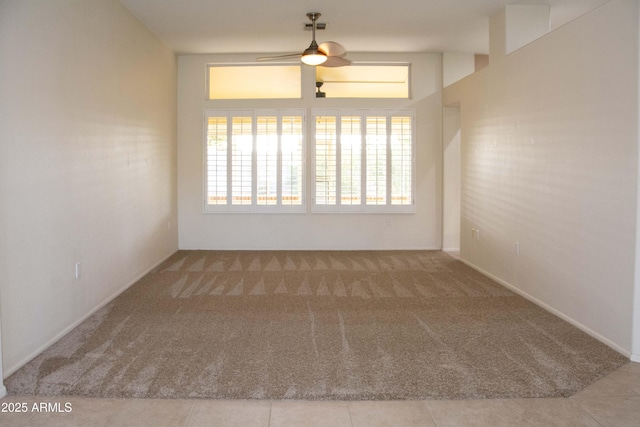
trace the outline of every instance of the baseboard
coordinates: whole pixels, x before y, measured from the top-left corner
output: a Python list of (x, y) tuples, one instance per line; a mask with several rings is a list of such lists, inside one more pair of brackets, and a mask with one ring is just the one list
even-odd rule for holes
[(2, 375), (6, 378), (21, 368), (72, 330), (110, 302), (162, 263), (175, 253), (175, 251), (169, 254), (153, 265), (123, 287), (118, 290), (113, 294), (95, 307), (77, 321), (72, 324), (37, 349), (32, 353), (4, 371)]
[(3, 385), (1, 386), (0, 387), (0, 399), (1, 399), (7, 395), (7, 390), (5, 386)]
[(480, 268), (466, 260), (462, 259), (459, 260), (475, 270), (497, 282), (514, 292), (547, 311), (566, 321), (599, 341), (633, 361), (640, 361), (640, 360), (634, 360), (631, 352), (627, 350), (586, 326), (549, 305), (496, 276)]
[(285, 248), (267, 247), (211, 247), (189, 246), (179, 246), (179, 250), (190, 251), (265, 251), (324, 251), (328, 252), (335, 251), (416, 251), (439, 251), (444, 250), (439, 247), (387, 247), (383, 248), (371, 247), (289, 247)]
[(640, 354), (631, 354), (630, 359), (633, 363), (634, 362), (640, 363)]

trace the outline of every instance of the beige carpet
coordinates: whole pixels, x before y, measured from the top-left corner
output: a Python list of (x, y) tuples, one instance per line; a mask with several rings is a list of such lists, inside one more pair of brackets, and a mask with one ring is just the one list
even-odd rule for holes
[(440, 251), (273, 252), (180, 251), (35, 359), (7, 379), (6, 384), (11, 394), (72, 395), (103, 397), (258, 399), (446, 399), (568, 396), (629, 361), (567, 323), (533, 305)]

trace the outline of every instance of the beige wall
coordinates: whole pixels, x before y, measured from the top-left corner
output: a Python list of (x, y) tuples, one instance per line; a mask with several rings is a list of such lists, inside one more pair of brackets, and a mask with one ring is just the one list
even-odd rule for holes
[(460, 248), (460, 165), (461, 161), (460, 156), (460, 109), (456, 107), (444, 107), (443, 112), (443, 197), (442, 246), (443, 251), (459, 252)]
[[(461, 255), (465, 261), (497, 278), (627, 355), (632, 353), (635, 242), (638, 145), (638, 2), (631, 0), (614, 0), (507, 56), (499, 55), (504, 46), (504, 12), (492, 20), (492, 57), (487, 68), (445, 89), (445, 106), (459, 102), (461, 114), (462, 159)], [(471, 228), (480, 229), (480, 239), (472, 239)], [(516, 241), (520, 243), (520, 256), (515, 251)]]
[[(187, 55), (179, 57), (178, 132), (178, 177), (180, 248), (185, 249), (388, 249), (441, 248), (441, 187), (442, 141), (441, 54), (350, 55), (353, 60), (406, 61), (411, 63), (412, 85), (412, 100), (370, 100), (316, 99), (313, 68), (303, 67), (303, 100), (257, 100), (205, 101), (205, 76), (207, 63), (255, 61), (255, 55)], [(306, 180), (308, 209), (306, 214), (203, 214), (203, 110), (218, 108), (306, 108), (309, 117), (311, 108), (416, 108), (417, 155), (416, 178), (416, 214), (310, 214), (312, 151), (307, 145)], [(307, 119), (309, 136), (312, 123)]]
[[(134, 280), (177, 249), (176, 178), (176, 89), (177, 63), (174, 55), (115, 0), (57, 0), (53, 1), (0, 1), (0, 289), (4, 375), (12, 372), (130, 284)], [(75, 264), (80, 262), (81, 278), (75, 279)]]

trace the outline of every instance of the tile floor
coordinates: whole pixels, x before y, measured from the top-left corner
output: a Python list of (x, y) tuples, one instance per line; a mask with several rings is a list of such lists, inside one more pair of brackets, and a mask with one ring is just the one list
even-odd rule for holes
[[(640, 426), (640, 363), (630, 363), (569, 398), (438, 401), (259, 401), (107, 399), (21, 396), (8, 396), (0, 401), (0, 427), (32, 426), (77, 426), (88, 427), (119, 426), (189, 427), (204, 426), (263, 426), (267, 427), (296, 426), (312, 427), (317, 426), (345, 427), (402, 426), (510, 426)], [(43, 404), (59, 412), (42, 412), (34, 411)], [(4, 412), (22, 407), (26, 404), (26, 413)]]

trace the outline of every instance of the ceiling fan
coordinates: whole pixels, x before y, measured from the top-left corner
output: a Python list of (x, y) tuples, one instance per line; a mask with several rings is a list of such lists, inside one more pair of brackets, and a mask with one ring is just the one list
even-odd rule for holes
[[(258, 61), (264, 61), (291, 58), (300, 57), (301, 61), (306, 64), (312, 66), (321, 65), (325, 67), (337, 67), (350, 65), (351, 61), (345, 58), (346, 50), (341, 44), (332, 41), (324, 42), (318, 45), (315, 39), (315, 33), (318, 26), (316, 22), (321, 15), (317, 12), (307, 13), (307, 17), (311, 20), (312, 40), (310, 46), (301, 53), (262, 57), (257, 58)], [(320, 24), (322, 29), (324, 29), (324, 25)]]

